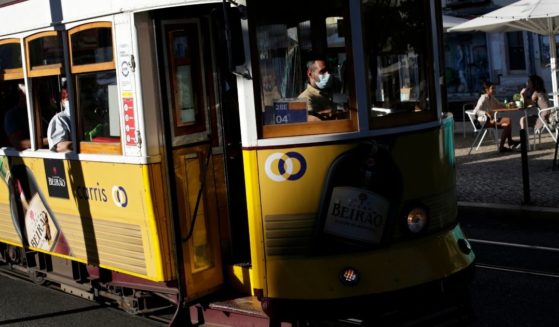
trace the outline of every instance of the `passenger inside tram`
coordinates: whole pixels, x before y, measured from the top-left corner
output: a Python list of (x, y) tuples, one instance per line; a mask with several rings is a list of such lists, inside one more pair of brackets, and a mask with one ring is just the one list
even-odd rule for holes
[(48, 145), (50, 150), (56, 152), (69, 152), (72, 150), (71, 131), (71, 123), (69, 107), (69, 99), (67, 90), (63, 88), (60, 94), (60, 103), (61, 111), (56, 114), (50, 121), (47, 129)]
[(29, 132), (28, 118), (25, 89), (25, 84), (19, 83), (16, 87), (11, 90), (8, 96), (10, 98), (9, 103), (13, 104), (11, 107), (6, 113), (4, 117), (4, 129), (11, 146), (20, 151), (31, 147)]
[(18, 99), (12, 94), (14, 94), (7, 82), (0, 83), (0, 143), (0, 147), (5, 147), (12, 146), (6, 134), (3, 121), (4, 123), (5, 116), (8, 110), (15, 106), (17, 104), (13, 101)]

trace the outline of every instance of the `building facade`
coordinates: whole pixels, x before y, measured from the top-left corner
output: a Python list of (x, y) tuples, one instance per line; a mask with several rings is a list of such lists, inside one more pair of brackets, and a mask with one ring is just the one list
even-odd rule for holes
[[(448, 99), (450, 103), (461, 103), (475, 101), (479, 96), (484, 81), (488, 80), (497, 85), (497, 97), (501, 100), (510, 99), (524, 87), (528, 75), (537, 74), (544, 79), (547, 91), (551, 93), (551, 75), (549, 65), (550, 58), (548, 37), (527, 32), (490, 33), (478, 32), (451, 32), (444, 35), (446, 69), (445, 74), (447, 85)], [(515, 2), (517, 0), (441, 0), (444, 14), (467, 19), (471, 19)]]

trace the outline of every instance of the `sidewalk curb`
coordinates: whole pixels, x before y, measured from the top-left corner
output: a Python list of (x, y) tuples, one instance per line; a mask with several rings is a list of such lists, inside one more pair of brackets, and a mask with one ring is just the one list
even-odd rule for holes
[(463, 202), (458, 200), (458, 206), (459, 210), (472, 213), (489, 214), (501, 215), (505, 214), (526, 216), (527, 218), (533, 216), (555, 218), (559, 219), (559, 208), (543, 207), (527, 205), (516, 205), (493, 203)]

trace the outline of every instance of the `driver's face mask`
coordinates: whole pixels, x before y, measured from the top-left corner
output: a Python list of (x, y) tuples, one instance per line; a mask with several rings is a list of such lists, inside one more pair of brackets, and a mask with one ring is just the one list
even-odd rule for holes
[(327, 72), (326, 73), (317, 75), (319, 78), (317, 82), (316, 80), (316, 87), (321, 90), (324, 90), (329, 88), (330, 87), (331, 87), (333, 79), (332, 79), (331, 75)]

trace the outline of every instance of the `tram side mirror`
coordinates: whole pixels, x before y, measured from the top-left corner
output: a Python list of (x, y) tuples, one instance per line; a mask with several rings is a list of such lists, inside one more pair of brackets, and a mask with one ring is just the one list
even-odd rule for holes
[(245, 7), (239, 6), (241, 7), (231, 7), (227, 8), (228, 24), (229, 33), (230, 37), (229, 39), (230, 45), (230, 53), (229, 53), (231, 60), (232, 68), (245, 64), (246, 59), (244, 50), (243, 35), (241, 23), (241, 19), (245, 19)]

